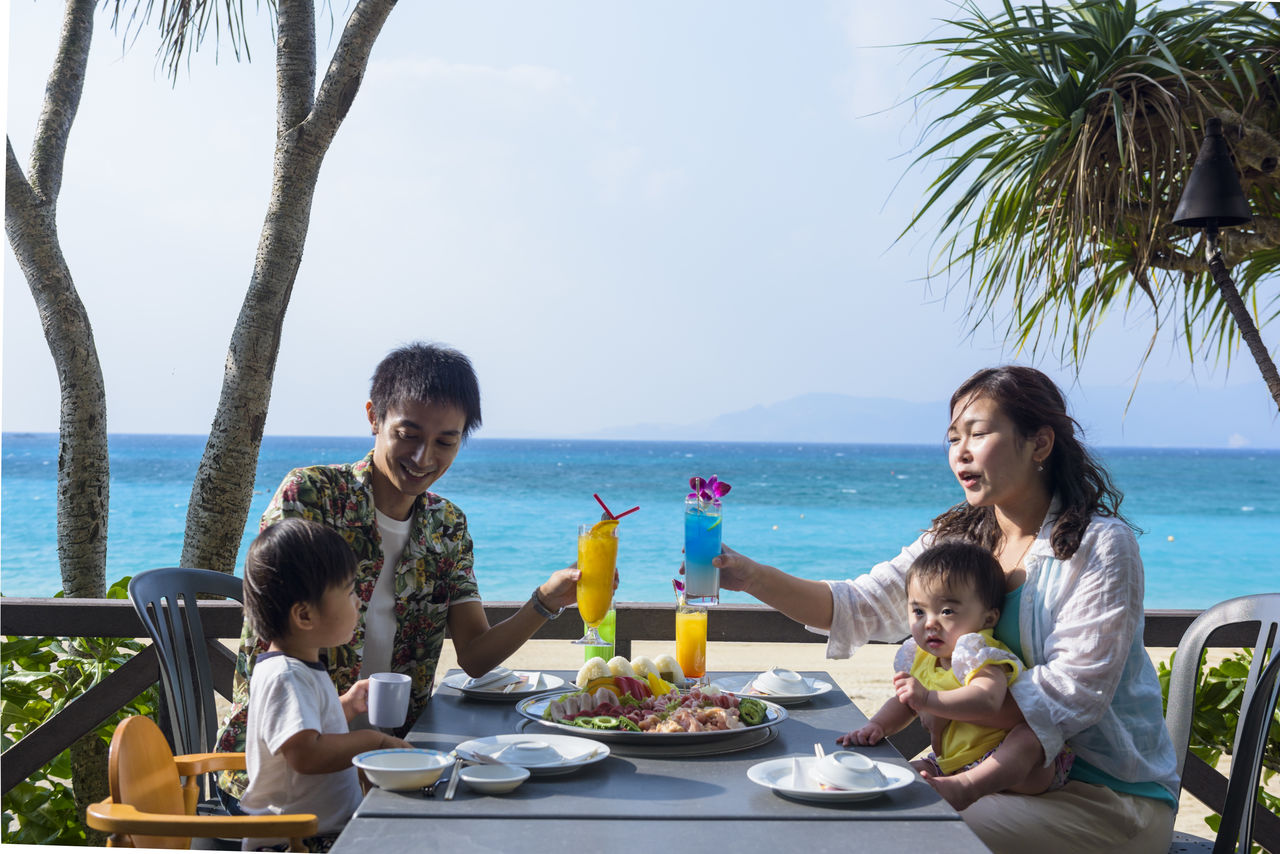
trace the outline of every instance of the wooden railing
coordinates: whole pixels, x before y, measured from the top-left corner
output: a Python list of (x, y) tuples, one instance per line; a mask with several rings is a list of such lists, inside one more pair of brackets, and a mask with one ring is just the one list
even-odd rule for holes
[[(149, 647), (5, 752), (0, 767), (0, 792), (7, 792), (160, 679), (155, 653)], [(0, 612), (0, 636), (111, 637), (145, 637), (145, 632), (129, 600), (69, 599), (4, 599)], [(824, 643), (824, 639), (787, 617), (763, 605), (726, 605), (716, 608), (716, 618), (709, 624), (709, 642)], [(230, 696), (235, 657), (219, 640), (240, 637), (243, 613), (239, 602), (211, 601), (200, 604), (216, 689), (225, 697)], [(631, 658), (631, 640), (674, 641), (674, 622), (670, 604), (618, 603), (616, 654)], [(1144, 643), (1147, 647), (1175, 647), (1199, 612), (1187, 610), (1154, 610), (1146, 612)], [(1225, 801), (1226, 779), (1216, 770), (1189, 753), (1183, 781), (1184, 789), (1219, 813)], [(1280, 818), (1260, 808), (1255, 813), (1254, 839), (1268, 850), (1280, 852)], [(1209, 638), (1210, 647), (1238, 648), (1254, 644), (1257, 629), (1246, 624), (1220, 629)], [(567, 613), (564, 618), (544, 624), (534, 639), (573, 640), (580, 634), (582, 624), (575, 613)], [(912, 756), (928, 744), (918, 725), (893, 741), (902, 754)], [(490, 603), (484, 608), (491, 623), (508, 618), (522, 603)]]

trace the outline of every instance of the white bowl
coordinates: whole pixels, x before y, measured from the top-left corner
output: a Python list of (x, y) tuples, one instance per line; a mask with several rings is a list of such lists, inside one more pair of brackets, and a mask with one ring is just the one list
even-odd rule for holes
[(752, 682), (763, 692), (784, 695), (805, 694), (812, 690), (811, 686), (805, 678), (799, 674), (787, 669), (772, 668), (757, 675)]
[(561, 753), (548, 743), (540, 741), (521, 741), (509, 744), (495, 754), (496, 758), (507, 764), (525, 767), (529, 764), (536, 765), (543, 765), (560, 761), (564, 758)]
[(862, 754), (850, 751), (838, 751), (824, 757), (815, 763), (814, 772), (820, 781), (828, 785), (843, 789), (854, 790), (876, 789), (886, 784), (886, 778), (874, 761)]
[(391, 790), (408, 790), (417, 789), (434, 783), (454, 760), (449, 756), (436, 750), (395, 748), (364, 752), (353, 758), (352, 764), (362, 770), (371, 783), (381, 788)]
[(486, 794), (503, 794), (512, 791), (524, 782), (531, 775), (528, 769), (516, 766), (501, 764), (492, 765), (474, 765), (463, 768), (460, 772), (460, 779), (476, 792)]

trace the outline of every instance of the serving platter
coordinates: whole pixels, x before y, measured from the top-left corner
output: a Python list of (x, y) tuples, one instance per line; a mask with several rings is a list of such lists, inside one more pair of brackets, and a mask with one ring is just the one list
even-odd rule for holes
[(755, 698), (766, 707), (765, 721), (759, 724), (728, 730), (706, 730), (695, 732), (637, 732), (625, 730), (613, 730), (593, 729), (546, 720), (542, 716), (550, 703), (560, 695), (544, 693), (538, 696), (527, 698), (515, 704), (517, 712), (531, 722), (550, 731), (591, 739), (611, 744), (668, 746), (702, 744), (728, 741), (744, 734), (772, 729), (788, 717), (787, 709), (762, 698)]

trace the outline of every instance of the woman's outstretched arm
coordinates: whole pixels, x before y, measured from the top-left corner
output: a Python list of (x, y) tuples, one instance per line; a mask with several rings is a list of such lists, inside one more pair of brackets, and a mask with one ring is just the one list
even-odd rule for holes
[(723, 545), (722, 553), (712, 561), (720, 570), (720, 583), (722, 588), (745, 592), (804, 625), (825, 630), (830, 629), (834, 612), (833, 598), (829, 587), (824, 581), (812, 581), (790, 575), (774, 567), (759, 563)]

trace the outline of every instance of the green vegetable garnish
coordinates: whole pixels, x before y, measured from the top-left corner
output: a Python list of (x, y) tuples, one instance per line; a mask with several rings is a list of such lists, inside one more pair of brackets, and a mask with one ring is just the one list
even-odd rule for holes
[(630, 731), (639, 732), (641, 731), (637, 724), (625, 717), (618, 718), (620, 729)]
[(767, 717), (767, 707), (759, 701), (748, 697), (742, 697), (739, 702), (739, 716), (744, 725), (752, 726), (764, 723)]
[(617, 729), (619, 726), (619, 719), (613, 716), (601, 715), (592, 719), (592, 727), (596, 729)]

